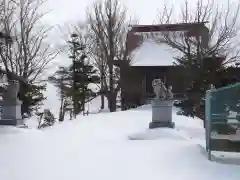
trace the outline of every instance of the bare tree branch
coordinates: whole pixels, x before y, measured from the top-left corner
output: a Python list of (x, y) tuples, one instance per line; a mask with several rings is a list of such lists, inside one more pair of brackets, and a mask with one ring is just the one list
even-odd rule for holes
[(93, 4), (87, 11), (87, 18), (89, 26), (89, 33), (92, 41), (91, 46), (91, 57), (99, 71), (104, 77), (103, 81), (103, 85), (108, 98), (110, 110), (111, 112), (111, 107), (115, 106), (116, 94), (119, 89), (118, 82), (119, 84), (119, 70), (113, 66), (115, 60), (129, 60), (126, 45), (126, 36), (128, 31), (128, 27), (131, 22), (131, 19), (127, 20), (127, 9), (123, 6), (116, 0), (106, 0), (104, 1), (98, 1)]
[(208, 2), (204, 4), (203, 0), (198, 0), (194, 8), (190, 8), (189, 1), (185, 0), (185, 3), (181, 7), (181, 14), (177, 15), (181, 19), (173, 19), (172, 15), (173, 9), (166, 6), (164, 6), (163, 10), (159, 13), (159, 17), (158, 22), (162, 24), (165, 23), (174, 23), (178, 22), (190, 23), (197, 22), (199, 23), (204, 22), (208, 22), (209, 34), (209, 46), (206, 50), (201, 43), (201, 40), (196, 38), (186, 36), (183, 32), (181, 33), (167, 33), (159, 37), (155, 36), (154, 39), (159, 42), (163, 42), (166, 43), (172, 47), (177, 49), (186, 55), (191, 55), (199, 53), (201, 57), (202, 56), (226, 56), (226, 61), (225, 59), (224, 65), (231, 64), (235, 63), (239, 61), (239, 43), (238, 39), (240, 27), (237, 23), (239, 19), (240, 4), (230, 4), (230, 1), (220, 7), (220, 5), (215, 3), (216, 1), (212, 0), (208, 0)]
[(6, 47), (4, 51), (0, 52), (2, 59), (2, 64), (7, 71), (10, 71), (29, 80), (29, 82), (33, 82), (40, 78), (46, 68), (49, 64), (63, 49), (54, 49), (48, 40), (48, 36), (53, 27), (47, 27), (41, 23), (41, 19), (45, 16), (46, 13), (41, 13), (40, 9), (44, 2), (43, 0), (18, 0), (14, 1), (4, 0), (4, 11), (2, 11), (2, 21), (0, 22), (4, 32), (9, 35), (11, 35), (14, 39), (12, 44), (6, 43), (5, 46)]

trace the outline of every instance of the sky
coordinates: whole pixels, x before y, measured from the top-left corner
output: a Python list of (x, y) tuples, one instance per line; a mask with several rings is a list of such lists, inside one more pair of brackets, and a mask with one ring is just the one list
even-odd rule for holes
[[(51, 11), (46, 18), (46, 21), (51, 24), (60, 24), (64, 22), (66, 23), (66, 22), (78, 20), (83, 20), (85, 15), (85, 11), (86, 7), (90, 5), (94, 1), (92, 0), (47, 0), (46, 7), (51, 10)], [(169, 4), (173, 4), (175, 9), (180, 9), (180, 5), (185, 1), (183, 0), (119, 0), (122, 4), (126, 6), (130, 14), (135, 16), (139, 21), (140, 23), (145, 24), (151, 24), (156, 18), (156, 17), (158, 10), (162, 8), (165, 3)], [(219, 4), (226, 4), (228, 0), (214, 0)], [(195, 4), (197, 0), (189, 0), (188, 2), (191, 4)], [(232, 2), (236, 2), (240, 0), (238, 0), (229, 0)], [(204, 0), (202, 1), (206, 2), (209, 0)], [(179, 5), (179, 8), (175, 8), (178, 7)]]
[[(59, 22), (59, 23), (66, 22), (74, 20), (84, 19), (85, 13), (85, 9), (94, 1), (92, 0), (48, 0), (48, 8), (52, 9), (52, 11), (48, 16), (48, 20), (50, 23), (54, 23)], [(132, 15), (136, 15), (140, 22), (145, 23), (152, 23), (152, 22), (156, 17), (156, 15), (158, 7), (161, 7), (164, 1), (158, 0), (126, 0), (120, 0), (121, 3), (124, 4)], [(154, 3), (149, 3), (152, 2)]]

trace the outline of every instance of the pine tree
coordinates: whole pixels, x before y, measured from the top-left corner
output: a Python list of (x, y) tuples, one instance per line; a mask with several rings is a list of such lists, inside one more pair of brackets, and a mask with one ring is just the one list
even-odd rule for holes
[(31, 116), (33, 113), (38, 111), (43, 103), (41, 102), (46, 99), (46, 98), (43, 93), (46, 89), (46, 84), (30, 84), (20, 83), (20, 90), (18, 94), (19, 98), (22, 102), (21, 111), (23, 118), (27, 118)]
[(56, 71), (54, 76), (48, 78), (59, 90), (59, 94), (61, 102), (59, 116), (59, 120), (64, 118), (65, 109), (69, 104), (69, 100), (71, 98), (75, 116), (85, 110), (85, 103), (89, 101), (98, 95), (92, 91), (89, 87), (91, 83), (95, 84), (100, 82), (100, 78), (97, 74), (97, 70), (87, 61), (87, 56), (85, 52), (86, 46), (80, 40), (76, 34), (71, 34), (72, 40), (73, 41), (69, 41), (69, 46), (70, 54), (69, 58), (73, 61), (68, 67), (61, 67)]
[[(194, 117), (195, 116), (202, 118), (200, 119), (205, 119), (205, 98), (206, 90), (210, 89), (210, 86), (213, 85), (218, 88), (232, 84), (236, 83), (238, 80), (232, 76), (232, 75), (228, 70), (228, 68), (224, 67), (223, 63), (225, 59), (222, 57), (215, 57), (214, 55), (211, 57), (206, 57), (202, 59), (197, 60), (196, 56), (187, 57), (185, 56), (179, 59), (178, 58), (179, 65), (186, 69), (184, 72), (187, 81), (187, 84), (185, 88), (185, 92), (187, 96), (187, 99), (182, 101), (178, 104), (181, 110), (183, 115), (190, 116)], [(218, 106), (218, 112), (226, 112), (226, 104), (222, 106)], [(232, 101), (233, 102), (229, 107), (238, 111), (240, 111), (239, 107), (235, 107), (235, 104), (239, 104)], [(224, 102), (224, 97), (222, 99)], [(220, 103), (220, 98), (219, 101)], [(205, 122), (204, 125), (205, 127)]]
[(99, 76), (97, 76), (97, 70), (91, 65), (87, 59), (86, 50), (86, 46), (83, 42), (81, 38), (75, 34), (71, 34), (72, 39), (69, 43), (70, 50), (71, 56), (70, 54), (70, 59), (72, 59), (72, 63), (70, 67), (70, 71), (72, 72), (73, 88), (72, 86), (73, 92), (72, 97), (74, 109), (74, 113), (75, 115), (85, 110), (85, 104), (91, 97), (95, 96), (95, 92), (94, 94), (91, 89), (87, 86), (91, 83), (98, 83), (100, 80)]
[(194, 54), (189, 56), (185, 56), (179, 59), (177, 59), (179, 67), (180, 66), (181, 66), (186, 69), (184, 72), (186, 78), (187, 84), (186, 82), (185, 92), (187, 96), (187, 99), (180, 102), (178, 105), (181, 109), (183, 115), (190, 116), (192, 117), (197, 116), (204, 119), (204, 99), (206, 91), (207, 90), (209, 89), (211, 84), (215, 86), (221, 86), (221, 84), (220, 80), (225, 71), (225, 69), (222, 64), (222, 60), (216, 57), (207, 58), (199, 59), (198, 60), (197, 55)]

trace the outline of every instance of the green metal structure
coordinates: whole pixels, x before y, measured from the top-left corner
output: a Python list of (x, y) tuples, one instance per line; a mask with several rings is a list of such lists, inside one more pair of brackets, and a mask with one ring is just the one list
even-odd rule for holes
[(214, 87), (206, 92), (205, 103), (206, 139), (206, 148), (208, 155), (209, 160), (211, 160), (211, 151), (239, 152), (240, 152), (240, 83), (216, 89)]

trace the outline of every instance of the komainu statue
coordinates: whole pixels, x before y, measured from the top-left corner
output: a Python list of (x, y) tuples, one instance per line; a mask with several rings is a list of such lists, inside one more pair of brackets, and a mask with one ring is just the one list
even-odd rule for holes
[(172, 86), (169, 86), (168, 90), (165, 85), (162, 81), (161, 79), (154, 79), (152, 82), (152, 86), (154, 90), (155, 96), (156, 94), (156, 99), (162, 99), (164, 100), (169, 99), (173, 99)]

